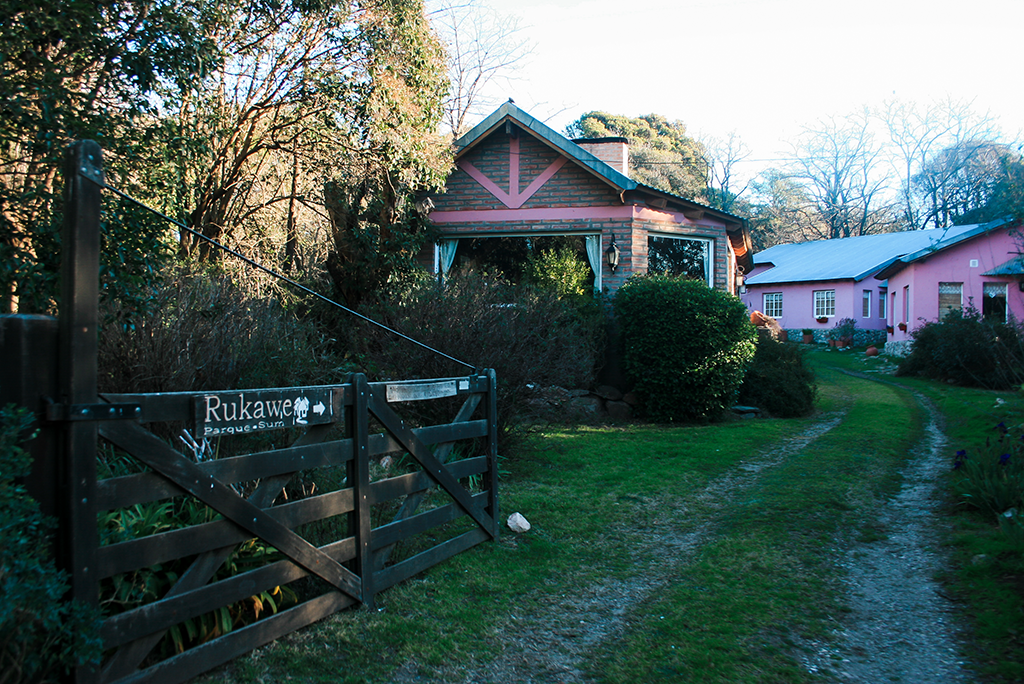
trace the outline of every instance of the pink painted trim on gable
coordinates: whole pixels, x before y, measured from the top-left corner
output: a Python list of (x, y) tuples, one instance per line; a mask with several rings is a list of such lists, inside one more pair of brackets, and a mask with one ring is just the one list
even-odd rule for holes
[(436, 223), (448, 224), (455, 223), (474, 223), (584, 219), (633, 219), (633, 207), (625, 206), (592, 207), (477, 210), (455, 211), (436, 211), (431, 213), (430, 218)]
[[(681, 225), (694, 226), (698, 225), (679, 213), (665, 211), (630, 205), (601, 206), (523, 209), (519, 208), (482, 210), (440, 211), (431, 212), (430, 219), (438, 224), (476, 223), (583, 219), (631, 219), (670, 222)], [(703, 225), (720, 225), (713, 222)]]
[[(519, 166), (520, 158), (518, 137), (511, 137), (509, 140), (509, 193), (510, 199), (514, 202), (519, 195), (520, 179)], [(522, 204), (521, 202), (517, 204), (506, 204), (511, 208), (519, 208)]]
[(463, 160), (457, 162), (458, 166), (507, 207), (511, 209), (518, 209), (543, 187), (568, 160), (564, 157), (560, 156), (551, 164), (521, 193), (520, 191), (519, 138), (511, 138), (509, 144), (509, 179), (507, 192), (503, 190), (470, 162)]
[(502, 190), (469, 162), (460, 160), (457, 165), (481, 185), (485, 189), (507, 206), (509, 206), (510, 198), (508, 193)]
[(521, 200), (517, 205), (511, 208), (518, 208), (543, 187), (544, 184), (554, 176), (557, 172), (568, 160), (564, 157), (559, 157), (536, 178), (526, 189), (520, 196)]

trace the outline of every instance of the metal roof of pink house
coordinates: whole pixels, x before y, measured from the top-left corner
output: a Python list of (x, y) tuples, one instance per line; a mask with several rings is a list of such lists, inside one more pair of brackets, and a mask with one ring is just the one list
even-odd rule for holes
[(755, 268), (768, 266), (768, 269), (747, 277), (746, 285), (756, 285), (835, 280), (847, 280), (860, 281), (900, 262), (905, 262), (986, 232), (1006, 222), (1001, 220), (983, 224), (971, 224), (938, 229), (889, 233), (855, 237), (778, 245), (754, 255)]
[[(957, 227), (969, 229), (949, 234), (935, 243), (914, 252), (903, 255), (893, 261), (875, 275), (878, 280), (886, 279), (898, 272), (909, 264), (920, 259), (925, 259), (942, 250), (969, 239), (987, 233), (996, 228), (1007, 224), (1010, 219), (998, 219), (985, 224)], [(1001, 266), (1005, 267), (1014, 260)]]

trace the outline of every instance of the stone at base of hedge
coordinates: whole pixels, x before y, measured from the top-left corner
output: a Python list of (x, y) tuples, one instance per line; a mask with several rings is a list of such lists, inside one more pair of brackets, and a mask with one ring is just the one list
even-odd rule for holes
[(617, 422), (622, 422), (632, 420), (632, 407), (627, 403), (623, 401), (618, 401), (610, 400), (605, 403), (606, 410), (610, 419)]

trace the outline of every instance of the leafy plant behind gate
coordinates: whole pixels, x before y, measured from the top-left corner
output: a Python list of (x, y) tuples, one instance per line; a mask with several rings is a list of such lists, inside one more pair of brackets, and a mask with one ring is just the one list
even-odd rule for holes
[[(171, 530), (215, 521), (221, 517), (206, 505), (190, 497), (177, 497), (172, 500), (142, 504), (103, 513), (99, 519), (101, 544), (109, 544), (136, 539)], [(276, 587), (269, 591), (262, 591), (238, 603), (221, 607), (209, 613), (185, 620), (169, 629), (158, 649), (165, 656), (205, 642), (259, 619), (261, 614), (273, 614), (283, 607), (296, 601), (296, 594), (287, 587)], [(100, 602), (106, 614), (117, 614), (163, 598), (188, 567), (191, 559), (185, 558), (116, 575), (103, 581), (100, 588)], [(239, 546), (219, 569), (214, 581), (230, 577), (281, 559), (281, 554), (257, 539), (250, 539)]]

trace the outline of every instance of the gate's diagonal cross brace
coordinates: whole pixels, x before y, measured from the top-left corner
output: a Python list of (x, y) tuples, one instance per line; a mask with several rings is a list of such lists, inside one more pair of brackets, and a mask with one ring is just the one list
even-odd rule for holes
[[(132, 674), (165, 634), (161, 631), (140, 638), (120, 648), (104, 666), (100, 676), (100, 682), (108, 682)], [(204, 586), (213, 578), (219, 568), (234, 550), (236, 546), (232, 545), (224, 548), (206, 552), (197, 557), (163, 598), (170, 598)], [(289, 473), (261, 481), (248, 500), (259, 508), (266, 508), (270, 506), (294, 474)], [(320, 425), (312, 427), (291, 446), (322, 442), (333, 426), (331, 425)]]
[[(397, 522), (413, 516), (420, 505), (426, 497), (426, 489), (407, 496), (391, 522)], [(473, 394), (468, 397), (452, 422), (457, 423), (468, 421), (483, 399), (481, 394)], [(375, 559), (375, 570), (382, 570), (386, 564), (396, 544), (391, 544), (378, 550)], [(440, 463), (446, 463), (454, 446), (454, 443), (447, 443), (439, 447), (436, 457)]]
[(310, 544), (264, 511), (237, 495), (231, 488), (200, 469), (146, 430), (133, 424), (108, 423), (101, 428), (102, 436), (131, 454), (247, 531), (262, 539), (301, 566), (357, 600), (362, 602), (362, 583), (360, 578), (326, 554)]
[(476, 504), (467, 490), (448, 471), (435, 457), (428, 446), (421, 441), (395, 412), (381, 395), (380, 390), (371, 388), (369, 400), (369, 410), (424, 468), (425, 472), (441, 486), (456, 502), (465, 511), (489, 534), (494, 537), (496, 533), (494, 519), (484, 511), (482, 507)]

